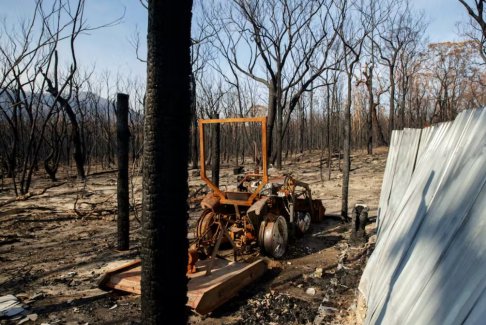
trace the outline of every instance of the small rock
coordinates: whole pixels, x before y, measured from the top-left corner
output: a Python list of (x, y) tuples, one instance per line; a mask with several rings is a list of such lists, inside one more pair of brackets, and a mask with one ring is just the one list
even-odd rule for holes
[(321, 278), (323, 274), (323, 269), (321, 268), (316, 268), (315, 273), (314, 271), (313, 277), (317, 278)]
[(316, 289), (311, 287), (312, 288), (308, 288), (306, 291), (306, 294), (313, 296), (316, 294)]

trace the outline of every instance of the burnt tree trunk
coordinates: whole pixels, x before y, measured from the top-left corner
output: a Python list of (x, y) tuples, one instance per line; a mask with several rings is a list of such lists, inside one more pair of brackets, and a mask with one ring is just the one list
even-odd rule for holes
[(196, 95), (196, 83), (193, 72), (190, 76), (191, 84), (191, 158), (192, 162), (191, 169), (197, 169), (198, 167), (198, 123), (197, 118)]
[[(314, 116), (313, 112), (314, 98), (313, 93), (314, 95), (314, 91), (311, 91), (310, 96), (309, 115), (309, 121), (308, 123), (309, 127), (309, 149), (311, 153), (314, 147), (314, 127), (313, 122)], [(310, 88), (313, 89), (312, 82)]]
[(402, 87), (400, 97), (400, 110), (399, 114), (400, 122), (400, 129), (404, 129), (406, 125), (405, 121), (405, 117), (406, 93), (406, 82), (404, 79), (402, 82)]
[(83, 150), (82, 139), (79, 124), (75, 113), (69, 102), (58, 94), (57, 90), (53, 88), (48, 88), (48, 92), (53, 96), (65, 111), (71, 123), (71, 139), (74, 145), (74, 150), (73, 157), (76, 165), (77, 173), (78, 178), (85, 179), (85, 172), (84, 168), (85, 160), (85, 155)]
[[(211, 124), (212, 130), (212, 134), (211, 138), (212, 144), (211, 143), (212, 157), (211, 163), (212, 177), (212, 181), (215, 185), (219, 187), (220, 160), (220, 132), (221, 126), (219, 123)], [(214, 113), (212, 116), (213, 119), (218, 119), (220, 114)]]
[[(239, 155), (239, 139), (238, 134), (239, 132), (238, 128), (238, 124), (235, 124), (234, 129), (234, 151), (235, 163), (235, 167), (238, 167), (239, 165), (239, 159), (238, 161)], [(244, 164), (244, 162), (241, 163)]]
[[(51, 79), (48, 78), (46, 73), (42, 73), (47, 84), (47, 91), (60, 105), (66, 113), (70, 121), (71, 125), (71, 139), (74, 145), (74, 152), (73, 157), (75, 161), (77, 170), (77, 176), (81, 179), (85, 179), (85, 172), (84, 168), (85, 160), (85, 152), (83, 149), (83, 140), (80, 129), (76, 114), (73, 109), (68, 99), (64, 98), (57, 87), (58, 86), (53, 84)], [(57, 51), (56, 53), (56, 62), (57, 60)]]
[(373, 82), (373, 68), (371, 65), (369, 68), (369, 74), (367, 75), (367, 79), (366, 84), (368, 92), (368, 102), (369, 110), (367, 116), (367, 153), (372, 156), (373, 150), (373, 115), (374, 105)]
[(348, 214), (348, 204), (349, 182), (349, 176), (351, 164), (350, 156), (351, 144), (351, 112), (352, 97), (352, 73), (348, 73), (347, 86), (347, 94), (348, 98), (345, 106), (344, 117), (344, 128), (343, 151), (344, 152), (343, 159), (343, 169), (342, 192), (342, 199), (341, 216), (345, 221), (349, 221)]
[(62, 152), (63, 143), (66, 131), (66, 125), (64, 121), (60, 122), (60, 113), (57, 116), (56, 124), (61, 126), (59, 132), (56, 127), (53, 127), (51, 131), (52, 143), (48, 144), (50, 145), (51, 149), (48, 155), (44, 161), (44, 168), (46, 172), (50, 178), (53, 182), (57, 181), (56, 174), (60, 163)]
[(390, 86), (390, 90), (389, 119), (389, 130), (390, 134), (389, 139), (391, 136), (391, 132), (394, 130), (395, 126), (395, 87), (396, 89), (395, 83), (394, 70), (394, 66), (390, 64), (389, 70)]
[[(269, 103), (268, 108), (267, 131), (267, 157), (270, 158), (272, 154), (273, 146), (273, 140), (274, 136), (273, 132), (276, 115), (277, 103), (277, 96), (276, 91), (274, 86), (270, 85), (269, 88)], [(270, 159), (267, 159), (267, 163), (270, 163)]]
[(118, 250), (129, 250), (129, 185), (128, 181), (129, 155), (129, 142), (130, 134), (128, 124), (128, 115), (129, 107), (128, 102), (129, 96), (125, 94), (119, 93), (117, 95), (117, 107), (116, 111), (117, 127), (117, 152), (118, 168), (117, 191), (118, 214), (117, 221), (117, 233), (118, 237), (117, 246)]
[(299, 147), (299, 152), (302, 154), (304, 151), (305, 128), (305, 111), (304, 104), (303, 106), (300, 100), (297, 105), (298, 105), (298, 109), (300, 114), (299, 136), (299, 142), (300, 140)]
[(144, 128), (143, 208), (141, 248), (142, 265), (141, 294), (141, 323), (145, 325), (150, 324), (186, 324), (188, 316), (186, 307), (187, 297), (187, 275), (186, 277), (188, 243), (187, 236), (187, 197), (188, 193), (187, 180), (188, 147), (191, 110), (190, 103), (190, 81), (191, 65), (190, 61), (191, 0), (170, 1), (148, 0), (147, 68), (147, 97)]
[(332, 179), (331, 178), (331, 166), (332, 152), (331, 131), (331, 117), (332, 107), (334, 107), (335, 97), (334, 95), (336, 90), (336, 85), (333, 86), (332, 97), (332, 103), (330, 103), (330, 95), (329, 86), (327, 86), (327, 134), (326, 139), (327, 143), (328, 157), (327, 165), (328, 171), (328, 180)]
[(276, 117), (277, 121), (275, 137), (276, 137), (276, 143), (275, 154), (276, 166), (275, 166), (278, 170), (282, 170), (282, 153), (283, 149), (282, 145), (283, 135), (283, 107), (280, 100), (282, 96), (282, 90), (280, 84), (277, 87), (277, 93), (276, 91), (278, 101), (277, 102), (277, 107), (276, 111), (277, 115)]
[(384, 145), (388, 146), (388, 142), (385, 137), (383, 133), (383, 131), (379, 123), (378, 117), (377, 114), (377, 109), (378, 105), (379, 104), (375, 103), (373, 104), (372, 115), (373, 123), (373, 127), (375, 131), (375, 136), (376, 134), (378, 144), (380, 145)]

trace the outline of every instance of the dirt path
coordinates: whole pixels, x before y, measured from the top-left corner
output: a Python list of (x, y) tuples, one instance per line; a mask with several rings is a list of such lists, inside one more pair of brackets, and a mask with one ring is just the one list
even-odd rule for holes
[[(116, 238), (116, 173), (107, 173), (90, 177), (85, 185), (71, 180), (60, 186), (49, 189), (43, 194), (8, 204), (0, 208), (0, 295), (13, 294), (22, 299), (30, 312), (38, 315), (37, 323), (62, 324), (137, 324), (140, 316), (140, 300), (138, 296), (104, 292), (97, 288), (96, 280), (109, 268), (118, 263), (137, 257), (139, 252), (140, 225), (131, 214), (131, 251), (121, 253), (114, 250)], [(190, 316), (190, 323), (213, 324), (304, 324), (316, 320), (325, 323), (349, 323), (356, 307), (356, 288), (366, 257), (370, 252), (369, 245), (350, 246), (348, 242), (350, 225), (341, 223), (335, 216), (339, 215), (341, 200), (341, 180), (337, 160), (333, 160), (332, 180), (320, 180), (319, 153), (306, 153), (288, 161), (283, 171), (292, 173), (295, 177), (310, 184), (314, 197), (322, 199), (330, 217), (320, 224), (313, 225), (311, 232), (295, 242), (284, 259), (274, 262), (275, 266), (259, 282), (252, 285), (208, 317)], [(375, 216), (386, 157), (386, 150), (378, 150), (374, 157), (359, 153), (353, 154), (350, 190), (350, 205), (360, 202), (370, 205), (370, 216)], [(135, 177), (134, 191), (138, 208), (141, 201), (141, 177)], [(36, 179), (34, 191), (40, 190), (51, 184), (47, 179)], [(233, 181), (232, 168), (222, 170), (222, 180)], [(194, 223), (200, 212), (195, 205), (190, 212), (190, 226)], [(196, 176), (189, 181), (191, 191), (197, 189), (202, 182)], [(12, 192), (0, 192), (0, 204), (12, 198)], [(0, 320), (1, 324), (18, 322)]]

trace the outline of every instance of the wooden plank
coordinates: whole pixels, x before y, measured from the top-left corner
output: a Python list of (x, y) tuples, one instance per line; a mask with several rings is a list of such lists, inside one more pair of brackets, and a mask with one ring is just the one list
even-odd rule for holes
[[(121, 265), (106, 272), (98, 281), (98, 286), (102, 288), (105, 287), (111, 276), (116, 273), (120, 273), (124, 270), (127, 270), (132, 269), (140, 265), (141, 265), (141, 259), (137, 259)], [(109, 287), (112, 288), (114, 287)]]
[(120, 290), (137, 294), (141, 294), (141, 287), (140, 283), (141, 279), (141, 265), (133, 267), (135, 268), (129, 270), (125, 270), (119, 273), (113, 273), (110, 277), (106, 285), (109, 287)]
[(211, 275), (192, 278), (188, 285), (188, 301), (187, 305), (194, 309), (197, 313), (206, 314), (212, 311), (236, 295), (241, 289), (259, 278), (266, 271), (266, 265), (262, 258), (250, 264), (237, 262), (229, 265), (219, 270), (213, 271)]
[[(212, 272), (209, 276), (206, 276), (206, 267), (209, 263), (209, 260), (199, 261), (196, 265), (198, 272), (192, 274), (188, 274), (189, 279), (188, 286), (188, 300), (187, 305), (200, 314), (207, 314), (223, 304), (237, 294), (241, 289), (257, 279), (264, 273), (267, 267), (263, 259), (260, 259), (250, 264), (242, 262), (230, 262), (225, 259), (218, 258), (214, 261)], [(140, 284), (141, 276), (141, 266), (140, 259), (121, 266), (107, 272), (99, 282), (99, 286), (103, 288), (109, 288), (137, 294), (141, 294), (141, 288)]]

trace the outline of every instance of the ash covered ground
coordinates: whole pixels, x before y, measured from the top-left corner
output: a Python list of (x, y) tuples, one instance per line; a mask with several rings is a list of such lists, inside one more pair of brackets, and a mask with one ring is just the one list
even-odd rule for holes
[[(116, 173), (96, 173), (89, 177), (86, 184), (60, 177), (61, 181), (41, 195), (37, 195), (1, 206), (13, 197), (8, 182), (4, 183), (0, 193), (0, 296), (11, 294), (19, 298), (30, 315), (37, 315), (36, 322), (54, 324), (138, 324), (140, 317), (140, 297), (135, 295), (101, 291), (97, 286), (97, 279), (109, 268), (137, 257), (139, 253), (140, 226), (135, 215), (140, 214), (141, 192), (141, 177), (137, 176), (133, 178), (134, 210), (131, 217), (131, 249), (126, 252), (116, 252)], [(343, 224), (338, 217), (341, 203), (341, 176), (338, 158), (333, 158), (331, 180), (327, 179), (327, 169), (320, 171), (321, 157), (319, 151), (293, 157), (286, 162), (281, 173), (291, 173), (296, 178), (310, 184), (314, 198), (322, 199), (328, 217), (321, 223), (312, 225), (311, 231), (294, 242), (283, 259), (271, 263), (271, 269), (259, 280), (241, 291), (238, 295), (206, 317), (190, 313), (190, 324), (352, 324), (356, 322), (357, 290), (360, 276), (373, 247), (375, 226), (373, 222), (367, 226), (369, 241), (350, 241), (351, 224)], [(352, 154), (352, 167), (350, 185), (350, 209), (356, 202), (369, 205), (371, 221), (375, 218), (386, 158), (386, 150), (379, 148), (372, 157), (362, 152)], [(53, 184), (46, 178), (39, 174), (34, 181), (33, 192), (40, 193)], [(190, 212), (190, 227), (194, 226), (200, 211), (195, 203)], [(231, 166), (222, 169), (222, 179), (231, 182), (234, 177)], [(197, 176), (190, 177), (189, 186), (193, 193), (202, 183)], [(0, 324), (17, 324), (25, 315), (18, 319), (0, 319)]]

